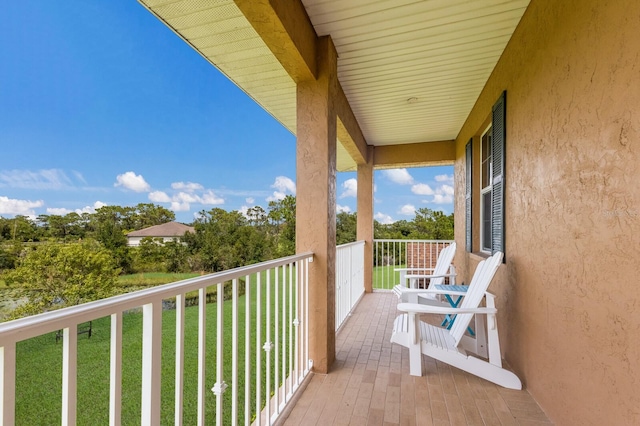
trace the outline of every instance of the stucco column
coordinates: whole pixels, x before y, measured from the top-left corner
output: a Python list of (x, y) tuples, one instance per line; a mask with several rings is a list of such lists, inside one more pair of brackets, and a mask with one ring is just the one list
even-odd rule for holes
[(373, 147), (368, 147), (366, 163), (357, 165), (357, 241), (365, 240), (364, 257), (364, 278), (365, 292), (369, 293), (372, 292), (373, 244), (374, 233), (373, 218), (374, 185), (373, 164)]
[(329, 37), (323, 37), (318, 40), (317, 53), (318, 80), (298, 82), (297, 89), (297, 164), (296, 243), (297, 252), (313, 251), (315, 255), (309, 271), (309, 349), (315, 372), (326, 373), (335, 358), (335, 291), (336, 223), (336, 147), (337, 137), (334, 98), (337, 88), (337, 57), (334, 45)]

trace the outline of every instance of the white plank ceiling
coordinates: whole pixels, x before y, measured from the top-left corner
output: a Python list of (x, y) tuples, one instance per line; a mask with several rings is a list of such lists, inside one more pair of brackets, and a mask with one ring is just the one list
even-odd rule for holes
[[(528, 5), (529, 0), (302, 0), (318, 36), (331, 35), (338, 52), (338, 77), (369, 145), (378, 146), (454, 139), (459, 131)], [(296, 130), (295, 84), (231, 0), (139, 0), (152, 12), (294, 134)], [(339, 143), (338, 154), (338, 170), (351, 170), (356, 165)]]

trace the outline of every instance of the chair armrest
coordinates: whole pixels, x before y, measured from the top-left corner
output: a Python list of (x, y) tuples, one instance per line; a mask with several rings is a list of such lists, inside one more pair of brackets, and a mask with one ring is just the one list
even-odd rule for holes
[(451, 314), (497, 314), (497, 308), (482, 307), (474, 308), (457, 308), (441, 306), (425, 305), (410, 303), (401, 303), (397, 305), (397, 309), (404, 312), (413, 313)]
[(458, 274), (453, 273), (455, 274), (449, 274), (431, 275), (413, 274), (409, 274), (404, 276), (405, 279), (422, 279), (431, 278), (450, 277), (454, 277)]
[(425, 268), (415, 267), (413, 268), (395, 268), (394, 271), (397, 272), (416, 271), (432, 271), (436, 269), (434, 268)]
[(404, 293), (417, 293), (421, 294), (442, 295), (467, 296), (467, 292), (465, 291), (446, 290), (432, 289), (417, 289), (403, 288), (401, 291)]

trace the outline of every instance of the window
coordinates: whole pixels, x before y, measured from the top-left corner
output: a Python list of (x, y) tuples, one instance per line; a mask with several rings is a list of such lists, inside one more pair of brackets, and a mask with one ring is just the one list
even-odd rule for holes
[[(504, 91), (492, 109), (491, 122), (483, 132), (477, 141), (480, 149), (479, 162), (480, 169), (479, 178), (480, 185), (475, 186), (479, 189), (480, 200), (479, 205), (479, 247), (480, 251), (493, 254), (497, 251), (505, 252), (504, 211), (504, 174), (506, 131), (506, 93)], [(472, 210), (472, 168), (473, 161), (472, 147), (472, 140), (466, 146), (465, 218), (466, 232), (466, 245), (467, 251), (471, 252), (473, 248), (472, 229), (472, 218), (474, 210)]]

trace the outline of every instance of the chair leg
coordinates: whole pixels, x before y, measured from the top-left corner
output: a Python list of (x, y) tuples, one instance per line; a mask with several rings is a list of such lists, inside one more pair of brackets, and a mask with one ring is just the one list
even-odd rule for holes
[(410, 313), (406, 316), (408, 323), (408, 332), (409, 338), (408, 345), (410, 361), (410, 375), (417, 376), (423, 376), (422, 364), (421, 339), (422, 338), (419, 326), (419, 316), (414, 313)]
[(409, 347), (410, 367), (410, 375), (415, 376), (423, 376), (422, 359), (421, 346), (419, 342), (418, 344), (414, 344)]

